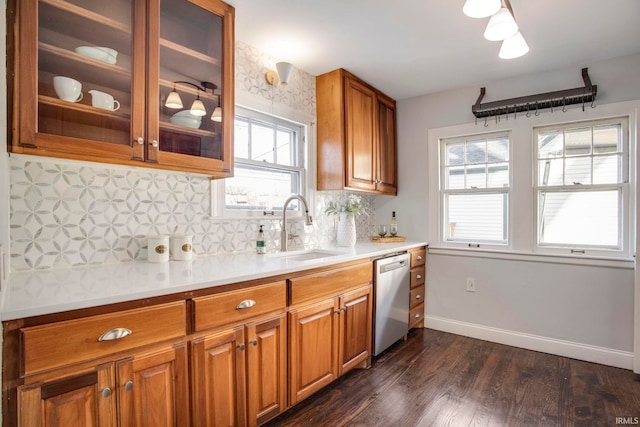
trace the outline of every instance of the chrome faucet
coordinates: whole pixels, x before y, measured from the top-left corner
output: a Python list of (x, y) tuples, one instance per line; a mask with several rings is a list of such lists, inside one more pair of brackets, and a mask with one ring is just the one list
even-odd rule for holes
[(312, 225), (312, 217), (311, 217), (306, 199), (300, 195), (293, 195), (285, 201), (283, 208), (283, 215), (281, 231), (281, 251), (287, 251), (287, 241), (288, 237), (286, 229), (287, 221), (287, 206), (292, 200), (297, 199), (301, 201), (304, 206), (305, 212), (305, 225)]

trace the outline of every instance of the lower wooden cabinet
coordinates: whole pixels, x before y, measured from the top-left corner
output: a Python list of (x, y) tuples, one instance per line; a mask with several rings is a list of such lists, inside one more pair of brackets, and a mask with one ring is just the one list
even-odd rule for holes
[(329, 384), (339, 376), (357, 366), (366, 366), (370, 365), (371, 349), (372, 307), (372, 285), (367, 285), (358, 289), (297, 308), (292, 308), (289, 313), (289, 370), (290, 404), (295, 404)]
[(238, 325), (197, 338), (192, 341), (192, 385), (194, 420), (194, 426), (256, 426), (274, 417), (286, 409), (286, 318), (284, 313), (273, 317), (242, 325)]
[(152, 352), (133, 356), (125, 360), (103, 364), (91, 369), (57, 378), (55, 372), (50, 375), (52, 379), (18, 387), (18, 425), (26, 427), (37, 426), (47, 427), (62, 426), (68, 427), (103, 426), (169, 426), (190, 425), (186, 345), (182, 343), (176, 346), (160, 348)]

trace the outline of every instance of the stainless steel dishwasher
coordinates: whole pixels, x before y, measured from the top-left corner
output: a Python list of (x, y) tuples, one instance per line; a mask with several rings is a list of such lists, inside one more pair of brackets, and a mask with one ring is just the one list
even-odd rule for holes
[(410, 264), (410, 256), (407, 252), (382, 258), (375, 261), (374, 304), (375, 317), (374, 350), (373, 354), (377, 355), (408, 333), (409, 326)]

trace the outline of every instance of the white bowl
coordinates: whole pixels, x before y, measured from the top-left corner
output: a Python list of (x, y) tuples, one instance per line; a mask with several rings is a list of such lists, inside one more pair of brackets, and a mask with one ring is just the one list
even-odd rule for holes
[(171, 123), (188, 127), (196, 129), (200, 127), (202, 121), (202, 117), (191, 114), (189, 110), (184, 110), (176, 113), (169, 119)]
[(75, 48), (75, 52), (81, 55), (102, 61), (111, 64), (115, 64), (118, 52), (113, 49), (105, 47), (80, 46), (80, 47)]

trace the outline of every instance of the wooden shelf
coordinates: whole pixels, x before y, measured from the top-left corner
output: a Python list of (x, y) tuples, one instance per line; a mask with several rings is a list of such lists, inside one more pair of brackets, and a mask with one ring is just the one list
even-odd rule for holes
[(118, 120), (129, 123), (131, 119), (130, 115), (122, 113), (118, 111), (110, 111), (84, 104), (71, 102), (43, 95), (38, 95), (38, 102), (42, 104), (89, 114), (96, 116), (106, 117), (112, 119)]
[(383, 237), (377, 236), (370, 236), (370, 241), (377, 243), (384, 243), (399, 242), (403, 242), (407, 239), (403, 236), (387, 236)]

